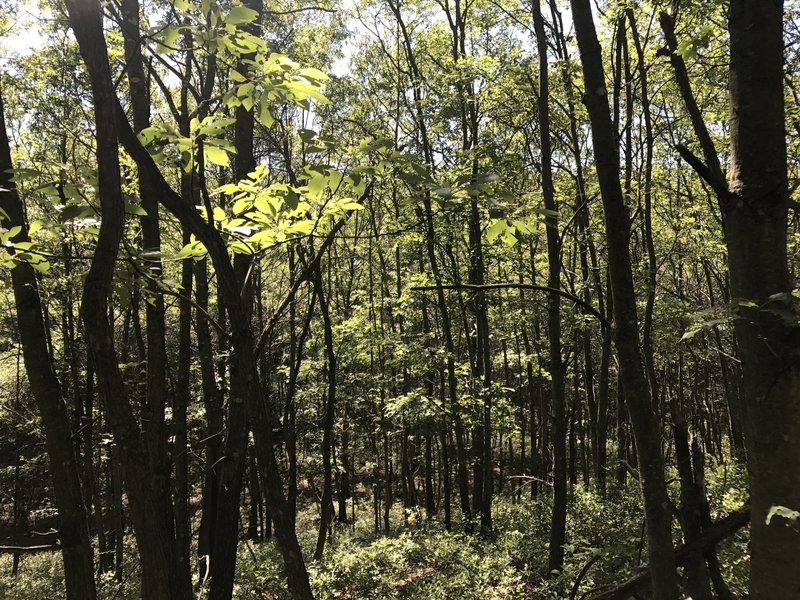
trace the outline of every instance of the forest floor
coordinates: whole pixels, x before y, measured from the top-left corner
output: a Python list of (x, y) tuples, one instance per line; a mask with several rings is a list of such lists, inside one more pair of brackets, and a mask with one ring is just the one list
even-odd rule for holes
[[(438, 520), (425, 521), (424, 511), (409, 513), (407, 526), (399, 502), (391, 514), (392, 533), (375, 535), (372, 503), (356, 504), (356, 523), (336, 524), (323, 561), (308, 564), (313, 588), (319, 600), (337, 600), (415, 598), (420, 600), (569, 599), (580, 570), (596, 555), (601, 555), (584, 576), (573, 598), (580, 598), (591, 589), (620, 582), (646, 557), (638, 491), (634, 481), (623, 489), (610, 492), (612, 503), (577, 485), (570, 501), (565, 569), (561, 577), (547, 578), (546, 567), (550, 509), (547, 502), (498, 496), (494, 504), (494, 532), (491, 536), (468, 535), (458, 531), (447, 532)], [(53, 600), (64, 597), (60, 555), (51, 552), (23, 556), (17, 578), (11, 578), (11, 555), (0, 555), (0, 600)], [(280, 575), (280, 558), (273, 542), (240, 544), (235, 595), (236, 599), (283, 600), (290, 598)], [(708, 471), (709, 498), (715, 520), (740, 506), (745, 497), (742, 468), (729, 464)], [(723, 575), (737, 597), (745, 590), (747, 578), (746, 529), (718, 547)], [(139, 597), (136, 564), (127, 564), (121, 585), (110, 576), (100, 576), (100, 597), (104, 600), (132, 600)], [(316, 537), (315, 518), (317, 507), (309, 504), (298, 516), (298, 529), (305, 552), (310, 557)], [(677, 483), (673, 481), (669, 488), (677, 495)], [(136, 555), (132, 547), (127, 555)], [(125, 543), (133, 544), (132, 535)]]

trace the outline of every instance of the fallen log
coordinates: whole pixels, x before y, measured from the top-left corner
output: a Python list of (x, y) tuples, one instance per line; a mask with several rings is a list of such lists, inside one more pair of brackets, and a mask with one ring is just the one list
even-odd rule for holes
[[(687, 558), (692, 552), (703, 551), (714, 546), (748, 524), (750, 519), (750, 507), (746, 505), (740, 509), (731, 513), (705, 529), (693, 543), (679, 546), (675, 551), (676, 562), (679, 566), (683, 566)], [(644, 568), (624, 582), (610, 589), (587, 593), (588, 600), (627, 600), (640, 594), (650, 586), (650, 572), (648, 566)]]

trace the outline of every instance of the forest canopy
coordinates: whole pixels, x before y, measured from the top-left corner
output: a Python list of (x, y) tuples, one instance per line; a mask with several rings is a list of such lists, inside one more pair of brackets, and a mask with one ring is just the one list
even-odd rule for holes
[(0, 599), (450, 598), (792, 600), (800, 597), (800, 291), (797, 287), (800, 106), (800, 3), (773, 0), (0, 0)]

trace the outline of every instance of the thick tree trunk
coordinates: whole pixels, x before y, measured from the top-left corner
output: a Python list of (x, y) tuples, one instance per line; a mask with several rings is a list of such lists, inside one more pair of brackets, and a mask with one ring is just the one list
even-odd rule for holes
[(752, 505), (751, 546), (752, 555), (750, 591), (752, 600), (780, 600), (800, 597), (800, 535), (792, 523), (781, 517), (767, 519), (773, 506), (799, 510), (800, 465), (800, 329), (796, 326), (797, 300), (791, 295), (794, 287), (787, 265), (787, 234), (788, 192), (785, 130), (783, 12), (783, 0), (764, 2), (731, 0), (729, 18), (731, 53), (730, 77), (731, 117), (731, 160), (729, 176), (729, 195), (722, 204), (732, 298), (740, 302), (735, 327), (743, 373), (743, 397)]

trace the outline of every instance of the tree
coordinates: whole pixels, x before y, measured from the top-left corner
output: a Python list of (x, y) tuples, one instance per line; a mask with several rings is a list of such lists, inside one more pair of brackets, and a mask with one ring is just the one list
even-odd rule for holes
[[(58, 528), (63, 558), (67, 599), (96, 599), (92, 546), (89, 534), (88, 521), (83, 498), (67, 409), (48, 346), (36, 273), (33, 264), (42, 264), (36, 257), (29, 256), (14, 263), (11, 273), (20, 339), (27, 373), (44, 424), (51, 475), (53, 479), (58, 518)], [(21, 253), (30, 242), (23, 206), (12, 177), (13, 167), (7, 134), (3, 98), (0, 90), (0, 215), (4, 224), (11, 233), (15, 251)]]
[(620, 362), (620, 375), (635, 435), (637, 456), (647, 523), (648, 547), (655, 598), (673, 600), (679, 595), (671, 535), (671, 517), (664, 477), (664, 468), (654, 407), (644, 368), (639, 339), (636, 300), (632, 279), (628, 244), (630, 224), (624, 201), (619, 175), (619, 154), (612, 125), (600, 47), (588, 1), (572, 0), (572, 8), (584, 75), (585, 101), (591, 123), (596, 167), (604, 209), (605, 226), (609, 258), (609, 267), (614, 313), (614, 339)]

